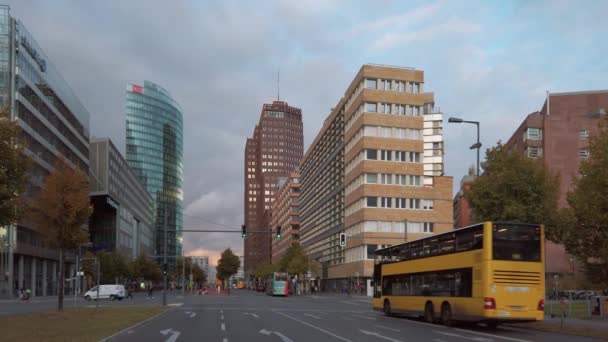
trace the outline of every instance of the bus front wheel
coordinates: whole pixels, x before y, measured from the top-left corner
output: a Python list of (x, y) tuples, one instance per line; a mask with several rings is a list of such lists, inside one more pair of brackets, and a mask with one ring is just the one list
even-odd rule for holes
[(424, 317), (426, 322), (430, 323), (434, 323), (435, 319), (434, 314), (433, 305), (431, 302), (427, 302), (425, 306), (425, 312)]
[(449, 326), (448, 327), (452, 325), (452, 315), (451, 308), (449, 303), (444, 303), (442, 306), (441, 312), (441, 316), (442, 322), (445, 326)]
[(391, 303), (387, 300), (384, 301), (384, 307), (383, 305), (384, 312), (386, 316), (392, 316), (390, 304)]

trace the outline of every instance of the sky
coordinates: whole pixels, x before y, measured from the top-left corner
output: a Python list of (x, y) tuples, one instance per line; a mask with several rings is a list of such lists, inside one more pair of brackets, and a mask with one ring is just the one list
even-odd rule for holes
[[(305, 149), (311, 143), (331, 109), (338, 101), (362, 65), (368, 63), (413, 67), (425, 71), (425, 91), (434, 93), (436, 104), (446, 116), (444, 127), (446, 175), (454, 177), (455, 190), (460, 179), (475, 162), (475, 152), (468, 149), (475, 139), (475, 126), (446, 123), (449, 116), (481, 121), (481, 142), (485, 148), (508, 139), (526, 115), (541, 108), (547, 91), (556, 92), (608, 89), (607, 1), (415, 1), (387, 0), (365, 1), (318, 0), (240, 1), (130, 0), (88, 1), (4, 0), (11, 8), (11, 15), (21, 20), (91, 114), (90, 131), (95, 137), (110, 137), (123, 154), (125, 150), (125, 86), (127, 82), (142, 83), (149, 80), (166, 88), (184, 109), (184, 229), (239, 229), (243, 221), (243, 155), (246, 138), (251, 135), (259, 117), (261, 105), (277, 99), (277, 73), (280, 69), (280, 98), (303, 110)], [(220, 252), (228, 246), (242, 256), (243, 242), (240, 234), (203, 233), (184, 233), (184, 247), (188, 255), (209, 255), (211, 264), (216, 264)]]

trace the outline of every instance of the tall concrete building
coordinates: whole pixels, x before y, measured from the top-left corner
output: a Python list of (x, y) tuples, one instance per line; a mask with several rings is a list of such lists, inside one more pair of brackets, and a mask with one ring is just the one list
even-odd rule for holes
[[(580, 160), (589, 157), (589, 139), (598, 133), (598, 124), (608, 111), (608, 89), (598, 91), (588, 91), (557, 93), (548, 93), (541, 110), (528, 115), (507, 142), (506, 147), (523, 154), (529, 158), (536, 159), (543, 163), (548, 170), (560, 175), (560, 189), (559, 206), (567, 206), (566, 198), (567, 192), (572, 190), (573, 181), (579, 172)], [(546, 245), (546, 269), (548, 273), (570, 273), (573, 269), (572, 258), (567, 256), (563, 247), (548, 241)]]
[(272, 215), (271, 224), (275, 237), (277, 232), (277, 227), (281, 228), (281, 238), (272, 238), (272, 264), (278, 264), (281, 258), (284, 256), (291, 245), (299, 243), (299, 238), (300, 218), (299, 214), (300, 200), (300, 174), (297, 172), (293, 172), (287, 177), (280, 177), (277, 186), (278, 190), (275, 193), (275, 199), (272, 206)]
[[(38, 193), (46, 178), (54, 169), (55, 162), (59, 159), (64, 159), (72, 167), (79, 168), (87, 175), (89, 167), (89, 113), (52, 63), (22, 22), (10, 16), (9, 6), (0, 5), (0, 78), (0, 109), (9, 111), (10, 118), (17, 121), (22, 130), (26, 143), (26, 155), (31, 158), (30, 180), (24, 196), (30, 199)], [(0, 227), (0, 297), (14, 297), (18, 288), (31, 289), (33, 296), (55, 295), (58, 266), (58, 251), (49, 248), (37, 226), (26, 217), (15, 226)], [(74, 270), (73, 265), (66, 267), (66, 278), (70, 277)], [(72, 256), (68, 256), (68, 262), (72, 262)], [(71, 291), (69, 282), (66, 290)]]
[[(407, 68), (365, 64), (360, 70), (326, 120), (321, 130), (307, 151), (301, 166), (301, 216), (300, 242), (315, 261), (320, 264), (321, 287), (327, 289), (339, 289), (350, 280), (359, 281), (362, 286), (368, 285), (373, 271), (374, 250), (381, 248), (452, 229), (452, 178), (443, 176), (443, 155), (442, 114), (435, 111), (433, 93), (424, 93), (424, 71)], [(345, 248), (340, 247), (339, 234), (345, 232), (347, 239)]]
[(249, 231), (265, 231), (269, 233), (249, 233), (244, 242), (244, 260), (245, 276), (247, 276), (259, 266), (271, 263), (271, 208), (277, 189), (277, 182), (279, 177), (286, 176), (298, 167), (303, 154), (303, 134), (302, 113), (301, 109), (290, 106), (287, 102), (279, 101), (274, 101), (270, 104), (263, 104), (258, 123), (255, 127), (252, 138), (247, 139), (245, 149), (244, 181), (245, 185), (244, 194), (244, 223)]
[[(148, 81), (144, 81), (143, 85), (135, 84), (127, 84), (126, 92), (126, 160), (137, 177), (154, 199), (156, 211), (155, 216), (155, 254), (160, 255), (164, 253), (164, 225), (166, 216), (168, 233), (167, 256), (181, 255), (181, 244), (180, 239), (183, 220), (183, 132), (182, 109), (167, 91), (158, 85)], [(172, 264), (175, 258), (170, 258)]]
[(111, 251), (119, 251), (125, 255), (133, 258), (141, 254), (149, 255), (154, 252), (154, 217), (155, 211), (153, 198), (146, 190), (129, 167), (127, 162), (109, 138), (93, 138), (90, 145), (90, 193), (93, 210), (89, 223), (90, 239), (95, 246)]

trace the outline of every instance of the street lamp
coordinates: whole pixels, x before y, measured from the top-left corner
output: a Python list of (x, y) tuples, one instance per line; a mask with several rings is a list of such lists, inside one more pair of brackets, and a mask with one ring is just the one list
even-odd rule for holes
[(459, 118), (450, 117), (448, 120), (449, 123), (466, 123), (475, 124), (477, 128), (477, 142), (469, 147), (471, 148), (469, 149), (477, 149), (477, 162), (476, 173), (478, 177), (480, 174), (480, 149), (482, 145), (480, 141), (480, 123), (477, 121), (470, 121)]

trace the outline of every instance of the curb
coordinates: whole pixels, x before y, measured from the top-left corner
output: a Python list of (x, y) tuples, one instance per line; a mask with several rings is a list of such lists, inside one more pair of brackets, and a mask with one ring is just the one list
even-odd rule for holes
[(159, 313), (135, 324), (117, 332), (112, 335), (99, 340), (98, 342), (106, 342), (130, 330), (134, 329), (139, 326), (147, 322), (157, 318), (166, 313), (173, 310), (178, 307), (170, 307), (169, 309)]

